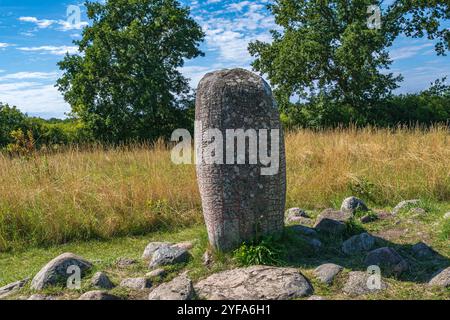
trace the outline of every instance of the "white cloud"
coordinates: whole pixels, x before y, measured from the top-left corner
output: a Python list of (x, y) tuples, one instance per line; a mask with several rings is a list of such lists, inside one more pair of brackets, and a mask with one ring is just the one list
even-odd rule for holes
[(433, 46), (433, 43), (424, 43), (426, 44), (422, 44), (413, 46), (403, 46), (399, 48), (391, 50), (390, 53), (390, 57), (394, 60), (400, 60), (409, 58), (418, 55), (422, 50), (430, 47)]
[[(1, 76), (0, 77), (0, 81), (9, 80), (14, 80), (35, 79), (54, 79), (58, 76), (58, 72), (16, 72), (18, 73), (9, 74)], [(2, 71), (1, 69), (0, 72)]]
[(61, 31), (80, 30), (84, 27), (88, 25), (88, 23), (86, 22), (71, 23), (71, 22), (63, 20), (37, 19), (39, 18), (27, 16), (29, 17), (19, 17), (19, 21), (34, 23), (38, 28), (43, 29), (48, 28), (54, 25), (58, 26), (57, 27), (56, 29)]
[(21, 111), (36, 115), (42, 115), (63, 117), (65, 112), (70, 111), (70, 107), (64, 100), (62, 96), (52, 84), (45, 84), (34, 82), (16, 82), (12, 83), (0, 84), (0, 96), (2, 102), (17, 106)]
[(11, 44), (0, 42), (0, 49), (1, 49), (8, 47), (13, 45)]
[(76, 46), (42, 46), (38, 47), (21, 47), (17, 49), (22, 51), (29, 52), (38, 52), (51, 54), (56, 55), (65, 55), (66, 53), (73, 54), (77, 53), (78, 51), (78, 47)]

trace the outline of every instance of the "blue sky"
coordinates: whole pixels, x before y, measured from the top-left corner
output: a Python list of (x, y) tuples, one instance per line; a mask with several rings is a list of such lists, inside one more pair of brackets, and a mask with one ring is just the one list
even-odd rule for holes
[[(14, 105), (30, 115), (45, 117), (63, 117), (70, 109), (54, 85), (60, 73), (56, 64), (66, 52), (76, 52), (72, 41), (80, 38), (81, 28), (87, 24), (82, 1), (28, 0), (0, 0), (0, 101)], [(250, 68), (251, 59), (246, 49), (249, 42), (257, 39), (270, 42), (269, 30), (276, 28), (273, 18), (264, 6), (271, 0), (244, 1), (240, 0), (203, 0), (191, 1), (183, 0), (182, 3), (191, 6), (192, 15), (202, 27), (207, 35), (201, 47), (207, 56), (187, 61), (181, 72), (191, 79), (191, 84), (194, 88), (205, 73), (216, 69), (234, 67)], [(390, 50), (393, 59), (392, 72), (404, 74), (405, 79), (398, 91), (403, 93), (419, 91), (428, 87), (431, 81), (450, 74), (450, 57), (439, 57), (434, 53), (434, 43), (421, 39), (399, 38)], [(80, 5), (82, 13), (81, 21), (75, 24), (67, 22), (67, 9), (68, 5)]]

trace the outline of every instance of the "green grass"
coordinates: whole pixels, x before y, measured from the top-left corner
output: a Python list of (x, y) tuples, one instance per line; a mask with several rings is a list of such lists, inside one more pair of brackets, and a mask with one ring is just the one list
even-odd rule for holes
[[(94, 267), (83, 279), (81, 291), (73, 291), (59, 287), (47, 288), (43, 293), (56, 295), (66, 299), (76, 298), (82, 293), (93, 289), (89, 284), (90, 277), (97, 271), (105, 271), (116, 285), (125, 277), (142, 277), (149, 271), (145, 262), (141, 260), (141, 254), (149, 241), (169, 241), (173, 242), (196, 241), (189, 262), (165, 268), (168, 274), (164, 279), (152, 279), (155, 285), (163, 281), (168, 281), (184, 270), (189, 270), (189, 276), (195, 281), (217, 272), (246, 265), (261, 264), (296, 267), (313, 282), (315, 294), (331, 299), (350, 299), (341, 292), (349, 271), (356, 270), (365, 271), (363, 263), (365, 254), (349, 257), (340, 252), (341, 241), (355, 232), (348, 234), (342, 238), (319, 235), (323, 245), (319, 252), (315, 251), (289, 227), (281, 238), (266, 239), (243, 246), (234, 252), (226, 253), (214, 253), (214, 264), (205, 267), (202, 262), (202, 255), (208, 248), (207, 235), (203, 225), (198, 225), (167, 232), (154, 232), (144, 236), (120, 237), (105, 241), (95, 240), (83, 242), (74, 242), (56, 246), (24, 248), (5, 253), (0, 253), (0, 286), (27, 277), (32, 277), (51, 259), (64, 252), (72, 252), (84, 257), (94, 263)], [(385, 220), (380, 220), (364, 225), (358, 224), (357, 232), (365, 231), (375, 234), (392, 230), (401, 230), (395, 238), (379, 244), (393, 247), (403, 256), (409, 260), (412, 266), (411, 271), (399, 278), (392, 277), (385, 279), (390, 286), (386, 291), (356, 298), (365, 299), (450, 299), (450, 289), (429, 288), (426, 283), (434, 272), (450, 265), (450, 242), (448, 237), (449, 225), (442, 217), (444, 212), (450, 211), (450, 203), (434, 203), (427, 208), (427, 214), (419, 217), (403, 212), (396, 217)], [(313, 275), (313, 271), (320, 263), (333, 262), (344, 266), (344, 271), (331, 286), (326, 286), (318, 282)], [(412, 255), (411, 246), (424, 239), (438, 252), (440, 258), (436, 260), (418, 260)], [(138, 293), (124, 288), (115, 288), (110, 292), (125, 298), (145, 299), (146, 293)], [(139, 262), (128, 268), (122, 269), (117, 267), (116, 260), (122, 257), (135, 259)], [(10, 298), (16, 298), (22, 295), (29, 295), (33, 293), (28, 286)], [(317, 215), (318, 211), (311, 214)]]

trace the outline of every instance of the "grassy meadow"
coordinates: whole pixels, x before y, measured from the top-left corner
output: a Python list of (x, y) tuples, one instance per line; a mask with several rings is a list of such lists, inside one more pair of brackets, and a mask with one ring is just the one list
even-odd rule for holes
[[(155, 231), (170, 231), (202, 223), (201, 206), (193, 165), (174, 165), (170, 160), (170, 149), (161, 142), (154, 145), (138, 145), (108, 149), (97, 147), (81, 149), (74, 148), (51, 154), (37, 154), (28, 158), (12, 158), (0, 154), (0, 252), (65, 243), (76, 240), (105, 239), (128, 235), (142, 235)], [(447, 128), (437, 127), (426, 131), (401, 129), (340, 129), (320, 131), (300, 130), (286, 134), (287, 170), (287, 207), (298, 206), (312, 211), (328, 207), (338, 207), (343, 198), (350, 195), (360, 196), (373, 208), (390, 208), (403, 199), (419, 198), (430, 203), (448, 204), (450, 200), (450, 135)]]

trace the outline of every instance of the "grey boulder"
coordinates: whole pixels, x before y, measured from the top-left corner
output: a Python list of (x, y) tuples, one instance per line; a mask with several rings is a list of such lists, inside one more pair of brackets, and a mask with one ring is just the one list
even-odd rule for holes
[(151, 288), (152, 284), (150, 280), (146, 278), (142, 277), (138, 277), (140, 278), (129, 278), (123, 279), (120, 283), (120, 287), (123, 287), (135, 290), (142, 290), (146, 289)]
[(0, 298), (4, 298), (16, 292), (22, 288), (29, 282), (29, 278), (25, 278), (27, 279), (20, 280), (6, 285), (0, 288)]
[(394, 275), (398, 276), (409, 269), (407, 261), (400, 256), (395, 249), (388, 247), (383, 247), (374, 250), (368, 253), (366, 257), (365, 262), (366, 266), (370, 266), (374, 265), (378, 266), (381, 270), (382, 274), (387, 276)]
[(283, 268), (267, 266), (252, 266), (245, 268), (239, 268), (214, 274), (194, 285), (196, 294), (202, 299), (215, 300), (283, 300), (304, 297), (313, 294), (313, 288), (308, 280), (296, 268)]
[(148, 260), (146, 259), (151, 259), (153, 254), (159, 249), (163, 247), (169, 247), (173, 245), (173, 243), (167, 242), (150, 242), (146, 247), (144, 250), (142, 257), (142, 259)]
[(363, 295), (377, 292), (383, 290), (387, 289), (387, 285), (380, 276), (379, 283), (375, 282), (375, 283), (371, 281), (371, 275), (365, 272), (357, 271), (353, 271), (349, 273), (348, 281), (344, 285), (343, 292), (349, 295)]
[(91, 282), (91, 284), (95, 287), (103, 289), (111, 289), (115, 286), (114, 285), (106, 274), (107, 273), (102, 272), (98, 272), (92, 277)]
[(426, 244), (422, 242), (420, 242), (412, 246), (412, 251), (414, 256), (417, 258), (421, 259), (433, 257), (436, 253), (433, 249)]
[(180, 275), (168, 283), (164, 283), (155, 288), (149, 295), (149, 300), (191, 300), (194, 296), (194, 289), (191, 280), (185, 275)]
[(327, 263), (321, 265), (314, 270), (314, 273), (316, 277), (317, 278), (323, 283), (330, 285), (338, 274), (343, 270), (343, 267), (339, 265), (331, 263)]
[(349, 255), (360, 254), (358, 253), (366, 252), (370, 250), (374, 247), (376, 241), (375, 237), (374, 237), (367, 233), (363, 233), (358, 235), (353, 236), (342, 243), (342, 250), (345, 254)]
[(436, 274), (434, 276), (429, 282), (428, 284), (431, 286), (437, 286), (441, 287), (448, 288), (450, 287), (450, 267), (440, 271)]
[(163, 246), (156, 250), (153, 254), (151, 260), (149, 264), (149, 268), (153, 268), (161, 266), (170, 265), (174, 264), (187, 262), (189, 255), (188, 251), (184, 248), (173, 246)]
[(346, 222), (352, 218), (352, 214), (348, 212), (336, 211), (331, 209), (327, 209), (322, 212), (317, 218), (314, 228), (318, 231), (333, 234), (342, 234), (346, 229)]
[(102, 291), (94, 290), (96, 291), (91, 291), (87, 292), (80, 296), (78, 300), (120, 300), (120, 298), (114, 295)]
[(402, 201), (396, 205), (392, 211), (393, 216), (394, 215), (398, 214), (401, 210), (415, 206), (420, 203), (420, 199), (413, 199), (409, 200), (406, 200)]
[(86, 260), (72, 253), (64, 253), (57, 257), (52, 260), (43, 267), (35, 276), (32, 281), (31, 286), (32, 290), (41, 290), (48, 286), (66, 283), (68, 278), (72, 274), (68, 273), (69, 267), (74, 266), (78, 267), (82, 273), (88, 270), (92, 267), (92, 264)]
[(343, 200), (340, 210), (345, 212), (349, 212), (354, 213), (357, 211), (368, 211), (368, 208), (364, 202), (364, 201), (356, 197), (352, 196)]

